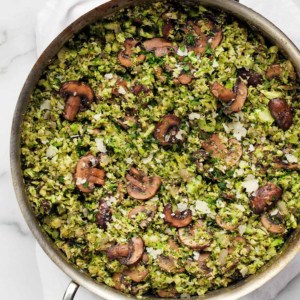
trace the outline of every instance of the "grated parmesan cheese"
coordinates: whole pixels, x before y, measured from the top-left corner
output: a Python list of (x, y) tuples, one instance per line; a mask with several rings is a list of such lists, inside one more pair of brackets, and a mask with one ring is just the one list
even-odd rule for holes
[(95, 139), (96, 145), (97, 147), (100, 152), (105, 153), (107, 152), (106, 146), (104, 145), (103, 138), (97, 138)]
[(248, 194), (249, 195), (253, 194), (258, 188), (259, 187), (258, 182), (258, 180), (251, 174), (250, 173), (242, 183), (242, 188), (243, 186), (246, 190), (246, 191)]

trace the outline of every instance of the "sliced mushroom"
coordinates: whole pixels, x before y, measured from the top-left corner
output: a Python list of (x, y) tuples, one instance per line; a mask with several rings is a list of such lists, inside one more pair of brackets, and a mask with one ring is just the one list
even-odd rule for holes
[(273, 183), (267, 183), (266, 185), (262, 186), (258, 189), (254, 198), (252, 199), (251, 204), (252, 209), (254, 213), (258, 214), (262, 213), (267, 209), (271, 207), (276, 204), (277, 201), (281, 199), (283, 192), (281, 188)]
[(155, 38), (148, 40), (144, 41), (144, 43), (143, 44), (146, 51), (154, 51), (155, 55), (155, 56), (160, 57), (169, 54), (170, 50), (171, 49), (175, 50), (175, 46), (169, 41), (165, 39), (161, 38)]
[(282, 72), (283, 71), (281, 66), (277, 64), (270, 66), (266, 71), (266, 77), (269, 81), (270, 80), (274, 78), (277, 78), (281, 76)]
[(78, 189), (83, 192), (86, 193), (92, 192), (95, 187), (95, 185), (104, 185), (105, 183), (105, 171), (97, 168), (95, 166), (99, 163), (98, 159), (91, 154), (88, 154), (80, 158), (76, 166), (74, 177), (75, 182)]
[(192, 249), (197, 250), (202, 250), (210, 246), (211, 242), (211, 239), (201, 238), (196, 238), (197, 229), (201, 229), (204, 225), (202, 221), (203, 220), (199, 220), (192, 226), (191, 226), (184, 228), (180, 228), (178, 231), (178, 237), (182, 244)]
[(240, 112), (242, 108), (243, 107), (248, 95), (248, 90), (246, 85), (243, 81), (239, 81), (236, 87), (235, 99), (231, 105), (230, 106), (228, 111), (227, 109), (227, 113), (229, 113), (234, 112), (232, 113)]
[(220, 29), (214, 31), (214, 35), (208, 39), (208, 43), (209, 43), (212, 49), (215, 49), (216, 48), (221, 44), (223, 36), (222, 34), (222, 30)]
[(115, 84), (114, 88), (112, 90), (112, 94), (116, 96), (121, 96), (127, 93), (127, 84), (126, 80), (125, 80), (122, 78), (118, 78), (118, 79)]
[(173, 257), (170, 256), (160, 255), (157, 260), (158, 266), (163, 270), (166, 272), (171, 273), (179, 273), (184, 272), (184, 268), (181, 268), (177, 266), (176, 261)]
[(127, 190), (129, 195), (134, 198), (140, 200), (147, 200), (155, 196), (159, 189), (161, 185), (161, 180), (159, 176), (146, 176), (140, 171), (134, 168), (131, 168), (129, 173), (126, 176), (127, 182), (128, 180), (127, 186)]
[(195, 44), (193, 45), (189, 45), (188, 47), (188, 51), (194, 51), (198, 56), (199, 54), (201, 55), (206, 52), (205, 51), (207, 46), (207, 37), (203, 34), (201, 34), (195, 42)]
[(99, 228), (106, 229), (107, 227), (107, 223), (109, 223), (112, 215), (111, 210), (107, 203), (104, 201), (100, 200), (99, 203), (98, 207), (98, 212), (96, 216), (96, 223)]
[(149, 92), (149, 89), (143, 85), (141, 84), (137, 84), (135, 85), (134, 85), (132, 89), (131, 88), (133, 94), (136, 95), (138, 95), (143, 92), (145, 93)]
[[(133, 58), (134, 50), (133, 50), (137, 45), (139, 42), (133, 39), (126, 39), (124, 42), (123, 47), (124, 45), (125, 50), (121, 50), (118, 55), (118, 58), (121, 64), (122, 65), (127, 68), (128, 67), (132, 67), (133, 65)], [(145, 60), (145, 55), (141, 54), (137, 56), (136, 61), (139, 63)]]
[(293, 116), (291, 107), (287, 104), (286, 100), (278, 98), (277, 98), (270, 100), (268, 104), (269, 108), (271, 114), (274, 118), (278, 127), (285, 131), (289, 129), (291, 126), (293, 122)]
[(213, 134), (207, 141), (202, 144), (202, 148), (208, 152), (213, 158), (220, 159), (224, 160), (228, 165), (232, 166), (236, 165), (239, 161), (241, 157), (243, 152), (241, 143), (237, 141), (237, 140), (233, 138), (228, 140), (228, 142), (218, 134)]
[(136, 263), (142, 258), (144, 251), (144, 243), (142, 238), (140, 237), (135, 237), (130, 240), (128, 244), (118, 244), (111, 247), (106, 252), (108, 259), (118, 259), (121, 264), (128, 265), (132, 265)]
[(119, 125), (125, 130), (126, 130), (133, 126), (134, 125), (138, 124), (138, 123), (135, 117), (133, 116), (124, 116), (124, 117), (116, 119), (115, 118), (115, 122)]
[(262, 76), (259, 74), (251, 70), (247, 70), (244, 68), (242, 68), (238, 70), (238, 76), (244, 80), (246, 80), (248, 85), (251, 86), (256, 87), (260, 84), (262, 83)]
[(143, 213), (146, 214), (146, 219), (142, 220), (139, 225), (142, 228), (146, 228), (151, 222), (156, 214), (157, 208), (156, 206), (148, 205), (141, 205), (132, 209), (128, 214), (128, 218), (135, 218), (139, 213)]
[(168, 39), (171, 33), (174, 28), (173, 29), (173, 24), (172, 22), (168, 20), (169, 21), (165, 21), (162, 27), (162, 33), (163, 37), (167, 39), (167, 37)]
[(271, 233), (278, 234), (283, 234), (285, 230), (285, 228), (283, 224), (279, 224), (274, 222), (271, 218), (269, 214), (263, 214), (261, 217), (261, 222), (264, 227)]
[(178, 298), (180, 294), (178, 293), (174, 287), (170, 287), (170, 288), (158, 290), (156, 292), (159, 297), (164, 298)]
[(154, 130), (154, 135), (155, 139), (157, 139), (160, 145), (165, 146), (169, 146), (179, 141), (183, 141), (180, 139), (178, 139), (177, 135), (179, 131), (180, 123), (180, 118), (172, 114), (171, 114), (163, 117), (163, 118), (160, 122), (156, 124), (156, 126)]
[(125, 271), (124, 270), (124, 275), (125, 275), (129, 276), (131, 280), (137, 283), (141, 282), (145, 280), (149, 273), (148, 269), (144, 266), (140, 264), (135, 265), (137, 266), (133, 266), (129, 269)]
[(165, 218), (165, 222), (166, 222), (172, 226), (178, 228), (185, 227), (189, 225), (192, 221), (192, 213), (190, 209), (185, 210), (181, 212), (179, 211), (172, 212), (172, 206), (169, 202), (165, 207), (163, 213), (164, 211)]
[(114, 287), (118, 290), (124, 290), (125, 287), (129, 287), (130, 285), (130, 283), (125, 281), (125, 275), (121, 273), (114, 273), (113, 277), (112, 278), (114, 285)]
[(275, 158), (275, 161), (274, 165), (273, 165), (275, 169), (293, 170), (299, 170), (300, 168), (299, 164), (297, 163), (287, 163), (277, 158), (276, 160)]
[(183, 73), (179, 75), (178, 79), (179, 83), (183, 84), (184, 85), (188, 85), (190, 82), (191, 84), (191, 82), (193, 78), (191, 74)]
[(178, 245), (173, 239), (169, 239), (168, 242), (168, 244), (171, 250), (178, 251), (179, 250), (179, 246)]
[(205, 252), (201, 252), (197, 261), (199, 268), (203, 273), (207, 275), (211, 273), (212, 271), (213, 270), (207, 267), (207, 263), (210, 257), (210, 254)]
[(68, 81), (63, 84), (60, 89), (60, 96), (66, 99), (66, 102), (63, 115), (65, 119), (72, 122), (75, 118), (78, 112), (83, 110), (89, 107), (94, 100), (94, 95), (93, 91), (89, 85), (87, 84), (76, 81)]
[(239, 225), (240, 224), (231, 224), (231, 223), (226, 221), (223, 219), (222, 218), (218, 213), (215, 218), (216, 223), (222, 228), (226, 230), (232, 231), (236, 229)]
[(235, 99), (235, 95), (233, 91), (228, 89), (219, 83), (218, 82), (214, 82), (211, 86), (211, 91), (214, 96), (219, 100), (223, 101), (224, 102), (229, 102)]

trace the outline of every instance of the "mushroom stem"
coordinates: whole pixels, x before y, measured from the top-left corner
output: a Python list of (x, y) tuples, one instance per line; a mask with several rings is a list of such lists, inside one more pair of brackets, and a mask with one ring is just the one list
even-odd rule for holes
[(65, 106), (63, 115), (65, 119), (71, 122), (73, 122), (80, 108), (81, 102), (80, 97), (78, 96), (70, 96), (67, 100)]

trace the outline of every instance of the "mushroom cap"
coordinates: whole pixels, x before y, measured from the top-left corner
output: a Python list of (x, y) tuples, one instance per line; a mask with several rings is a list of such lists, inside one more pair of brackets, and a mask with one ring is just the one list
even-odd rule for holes
[(96, 223), (99, 228), (106, 229), (107, 227), (107, 223), (109, 223), (112, 215), (111, 210), (107, 203), (105, 201), (99, 200), (98, 211), (97, 215), (96, 216)]
[(164, 116), (162, 120), (156, 124), (156, 126), (154, 130), (154, 135), (155, 139), (157, 139), (160, 145), (165, 146), (169, 146), (179, 141), (176, 137), (176, 136), (179, 131), (180, 121), (181, 123), (180, 118), (172, 114), (171, 114)]
[(217, 29), (216, 31), (215, 29), (214, 36), (208, 39), (208, 41), (212, 49), (215, 49), (216, 48), (221, 44), (223, 36), (222, 31), (221, 29)]
[(144, 242), (142, 238), (140, 237), (135, 237), (131, 239), (128, 245), (129, 245), (129, 253), (127, 257), (126, 258), (122, 257), (119, 258), (120, 263), (126, 265), (132, 265), (139, 261), (142, 257), (144, 252)]
[(264, 227), (271, 233), (278, 234), (283, 234), (285, 232), (285, 228), (283, 224), (278, 224), (272, 221), (269, 214), (263, 214), (261, 217), (261, 222)]
[(142, 238), (140, 237), (134, 237), (126, 244), (117, 244), (109, 248), (106, 253), (108, 258), (108, 259), (112, 260), (113, 259), (118, 259), (121, 264), (128, 265), (132, 265), (136, 263), (142, 258), (144, 251), (144, 242)]
[(139, 225), (142, 228), (146, 228), (151, 222), (157, 210), (157, 208), (156, 206), (148, 205), (139, 205), (141, 206), (137, 206), (129, 211), (128, 216), (128, 218), (133, 218), (140, 213), (145, 213), (147, 217), (147, 218), (141, 221)]
[(133, 265), (132, 267), (127, 270), (124, 271), (124, 274), (130, 277), (131, 280), (137, 283), (141, 282), (145, 280), (149, 273), (148, 269), (144, 266), (140, 264), (136, 264), (138, 265)]
[(243, 151), (242, 146), (240, 142), (233, 138), (226, 141), (227, 140), (223, 138), (217, 133), (213, 133), (211, 137), (202, 144), (202, 148), (214, 158), (221, 159), (225, 161), (227, 165), (232, 166), (238, 164), (239, 160), (240, 160), (243, 153)]
[(164, 271), (170, 273), (179, 273), (184, 272), (184, 268), (181, 268), (177, 266), (176, 261), (173, 257), (170, 256), (160, 255), (157, 260), (158, 266)]
[[(139, 42), (140, 41), (138, 41), (134, 39), (126, 39), (123, 44), (123, 45), (125, 49), (120, 51), (118, 54), (118, 59), (122, 66), (127, 67), (125, 68), (132, 67), (133, 65), (133, 57), (132, 57), (134, 53), (133, 48), (136, 47)], [(141, 54), (137, 56), (137, 62), (141, 62), (145, 59), (145, 55)]]
[(214, 96), (219, 100), (220, 100), (224, 102), (228, 102), (232, 101), (235, 97), (234, 93), (233, 91), (228, 89), (219, 83), (215, 81), (211, 86), (211, 91)]
[(87, 154), (79, 159), (76, 166), (74, 175), (74, 179), (77, 187), (81, 192), (87, 193), (92, 192), (96, 184), (97, 185), (104, 185), (105, 181), (104, 179), (105, 175), (105, 171), (100, 169), (95, 168), (95, 167), (98, 163), (98, 159), (91, 154)]
[(94, 100), (94, 93), (90, 86), (87, 84), (82, 82), (76, 81), (68, 81), (63, 84), (60, 88), (60, 96), (63, 98), (67, 98), (71, 96), (76, 96), (80, 97), (81, 103), (81, 108), (85, 107), (89, 107), (90, 105)]
[(179, 228), (188, 226), (192, 221), (192, 213), (190, 209), (185, 210), (181, 212), (177, 211), (174, 214), (172, 211), (172, 206), (169, 202), (165, 207), (163, 212), (165, 216), (165, 222), (169, 224), (174, 227)]
[(128, 180), (127, 187), (127, 191), (130, 196), (136, 199), (141, 200), (147, 200), (153, 197), (158, 191), (161, 185), (161, 180), (159, 176), (146, 176), (140, 171), (134, 168), (131, 168), (129, 173), (126, 176), (127, 182)]
[(143, 45), (146, 51), (152, 51), (158, 48), (172, 48), (173, 46), (173, 44), (169, 41), (165, 39), (161, 38), (152, 38), (154, 39), (150, 39), (143, 42)]
[(281, 199), (283, 192), (281, 188), (273, 183), (270, 182), (263, 186), (259, 187), (254, 198), (251, 201), (251, 206), (254, 213), (258, 214), (262, 213), (267, 209), (271, 207), (276, 204), (277, 201)]
[(193, 226), (191, 226), (184, 228), (180, 228), (178, 231), (178, 237), (182, 244), (192, 249), (197, 250), (202, 250), (210, 246), (211, 242), (211, 239), (202, 239), (204, 240), (195, 239), (196, 232), (197, 228), (201, 228), (205, 224), (203, 224), (202, 220), (198, 220)]
[(243, 107), (248, 95), (248, 91), (247, 86), (242, 80), (238, 80), (238, 84), (237, 82), (235, 89), (236, 91), (235, 95), (235, 99), (226, 112), (229, 113), (233, 113), (240, 112), (242, 108)]
[(285, 131), (289, 129), (291, 126), (293, 122), (293, 116), (291, 107), (288, 105), (285, 99), (275, 98), (271, 100), (270, 100), (268, 104), (269, 109), (271, 114), (274, 118), (278, 127)]
[(267, 69), (265, 74), (267, 79), (270, 80), (274, 78), (276, 78), (280, 77), (283, 71), (282, 67), (280, 66), (281, 65), (275, 64), (271, 66)]
[(242, 68), (238, 70), (238, 76), (244, 80), (246, 80), (248, 85), (251, 86), (256, 87), (260, 84), (262, 83), (262, 75), (252, 70), (248, 70), (244, 68)]

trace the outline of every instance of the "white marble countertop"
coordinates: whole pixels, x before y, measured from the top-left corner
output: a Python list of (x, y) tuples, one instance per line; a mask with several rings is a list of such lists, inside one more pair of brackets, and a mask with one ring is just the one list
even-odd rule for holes
[[(13, 190), (9, 168), (9, 139), (11, 123), (14, 109), (19, 93), (28, 74), (37, 57), (36, 53), (35, 30), (37, 13), (45, 4), (47, 0), (0, 0), (1, 5), (0, 16), (0, 89), (2, 93), (0, 102), (4, 104), (0, 111), (0, 188), (1, 193), (0, 202), (0, 234), (1, 238), (0, 249), (0, 299), (21, 300), (52, 300), (61, 299), (65, 289), (70, 280), (64, 273), (53, 264), (36, 243), (21, 215)], [(243, 0), (242, 2), (258, 11), (271, 20), (289, 36), (300, 49), (300, 37), (299, 26), (295, 26), (295, 19), (291, 18), (286, 6), (287, 1), (281, 0)], [(279, 300), (290, 300), (299, 299), (300, 291), (300, 277), (299, 275), (274, 299)], [(80, 287), (75, 299), (95, 300), (100, 299)], [(288, 9), (291, 11), (300, 7), (300, 0), (294, 0), (292, 4)], [(295, 263), (300, 261), (299, 257)]]

